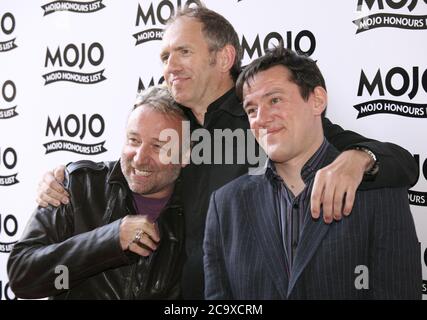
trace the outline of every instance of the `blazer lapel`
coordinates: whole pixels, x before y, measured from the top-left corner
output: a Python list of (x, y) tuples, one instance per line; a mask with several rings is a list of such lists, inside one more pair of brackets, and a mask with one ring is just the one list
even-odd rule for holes
[[(331, 226), (323, 222), (323, 209), (321, 212), (319, 220), (315, 220), (311, 217), (310, 204), (308, 204), (306, 209), (303, 228), (301, 232), (301, 237), (296, 251), (289, 282), (288, 292), (287, 296), (289, 297), (298, 279), (313, 256), (321, 242), (326, 235), (330, 227)], [(339, 153), (333, 146), (329, 145), (322, 163), (319, 167), (319, 169), (333, 162)], [(311, 195), (313, 185), (313, 181), (311, 181), (309, 189)]]
[(312, 219), (310, 210), (310, 206), (308, 206), (308, 212), (305, 213), (305, 220), (303, 228), (301, 234), (301, 238), (295, 254), (294, 262), (291, 270), (291, 274), (289, 282), (287, 297), (289, 297), (298, 279), (310, 260), (313, 256), (322, 240), (327, 233), (329, 229), (330, 225), (324, 223), (322, 218), (324, 214), (321, 214), (319, 219), (317, 220)]
[(266, 262), (267, 269), (282, 299), (286, 298), (288, 280), (289, 268), (287, 263), (285, 250), (283, 246), (277, 218), (277, 213), (275, 209), (274, 190), (268, 180), (263, 176), (253, 176), (254, 185), (248, 186), (248, 192), (244, 192), (245, 199), (246, 213), (248, 217), (249, 224), (252, 229), (255, 241)]

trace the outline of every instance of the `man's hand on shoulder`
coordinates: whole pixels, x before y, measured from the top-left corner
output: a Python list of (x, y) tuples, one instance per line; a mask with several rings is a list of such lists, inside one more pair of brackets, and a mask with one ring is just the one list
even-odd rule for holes
[(311, 198), (311, 209), (312, 217), (316, 219), (320, 217), (321, 207), (323, 208), (323, 219), (326, 223), (330, 223), (334, 220), (340, 220), (343, 214), (347, 217), (351, 212), (353, 206), (357, 189), (362, 181), (365, 172), (371, 168), (374, 164), (373, 160), (366, 152), (359, 150), (348, 150), (341, 153), (332, 163), (318, 171), (315, 177)]
[(42, 181), (40, 181), (38, 186), (36, 202), (42, 207), (46, 207), (50, 205), (57, 207), (61, 204), (67, 204), (69, 201), (69, 196), (62, 184), (64, 180), (65, 172), (65, 166), (61, 165), (56, 168), (52, 171), (46, 172), (43, 176)]

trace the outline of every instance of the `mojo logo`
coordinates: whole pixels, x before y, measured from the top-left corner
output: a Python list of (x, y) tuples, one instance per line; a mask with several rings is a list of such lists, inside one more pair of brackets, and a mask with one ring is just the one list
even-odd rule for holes
[[(422, 206), (427, 206), (427, 192), (416, 191), (414, 190), (410, 190), (408, 191), (409, 197), (409, 201), (411, 205)], [(411, 189), (417, 184), (420, 176), (422, 174), (425, 180), (427, 181), (427, 159), (424, 159), (424, 160), (421, 167), (420, 159), (420, 155), (418, 154), (414, 154), (414, 158), (418, 165), (420, 169), (419, 174), (418, 178), (417, 176), (417, 180), (411, 187)]]
[[(2, 84), (1, 88), (1, 92), (2, 100), (7, 103), (13, 103), (14, 100), (16, 96), (16, 87), (13, 81), (9, 80), (7, 80)], [(1, 99), (0, 102), (0, 120), (3, 119), (7, 119), (12, 118), (18, 115), (16, 111), (17, 106), (6, 108), (1, 108)]]
[[(154, 77), (152, 77), (148, 85), (149, 86), (145, 86), (141, 78), (139, 78), (138, 85), (138, 91), (141, 91), (147, 89), (145, 88), (151, 87), (155, 85)], [(164, 77), (162, 76), (157, 82), (156, 84), (162, 84), (164, 81)]]
[[(82, 141), (88, 132), (90, 136), (97, 138), (101, 137), (105, 129), (105, 122), (101, 115), (97, 114), (89, 116), (83, 114), (79, 117), (73, 114), (69, 114), (62, 122), (61, 116), (59, 116), (55, 123), (48, 115), (46, 130), (46, 138), (50, 135), (64, 137), (64, 132), (67, 137), (74, 138), (78, 136)], [(42, 145), (46, 148), (45, 154), (61, 151), (65, 151), (70, 152), (87, 155), (94, 155), (106, 152), (108, 150), (104, 148), (105, 140), (94, 144), (86, 144), (59, 139), (61, 140), (50, 141)]]
[(3, 296), (5, 300), (17, 300), (16, 296), (14, 294), (10, 288), (9, 282), (6, 283), (0, 280), (0, 300), (3, 300)]
[[(3, 167), (7, 170), (12, 170), (16, 167), (17, 161), (17, 155), (16, 151), (12, 148), (11, 147), (3, 148), (0, 145), (0, 171), (1, 173)], [(18, 173), (12, 173), (14, 174), (2, 175), (0, 173), (0, 186), (10, 186), (19, 183), (19, 182), (16, 177)]]
[(243, 53), (248, 55), (251, 60), (255, 54), (255, 58), (262, 56), (268, 48), (270, 48), (274, 45), (281, 43), (283, 43), (288, 49), (292, 49), (296, 51), (300, 54), (304, 54), (310, 57), (314, 52), (316, 48), (316, 39), (314, 35), (311, 31), (307, 30), (303, 30), (295, 34), (291, 31), (287, 31), (283, 37), (280, 33), (274, 31), (267, 34), (261, 42), (259, 34), (256, 35), (255, 39), (251, 45), (243, 34), (241, 45), (243, 50)]
[(102, 2), (104, 0), (97, 0), (95, 1), (84, 2), (66, 1), (53, 1), (41, 6), (44, 11), (44, 16), (59, 11), (66, 11), (78, 13), (90, 13), (98, 11), (106, 7)]
[[(385, 73), (378, 69), (374, 77), (368, 77), (363, 69), (361, 72), (357, 96), (362, 96), (365, 88), (371, 97), (377, 88), (379, 96), (385, 96), (385, 89), (391, 96), (400, 97), (406, 95), (412, 100), (417, 94), (421, 90), (427, 93), (427, 70), (420, 71), (418, 66), (415, 66), (409, 71), (401, 67), (395, 67), (389, 70)], [(410, 103), (393, 100), (378, 99), (365, 102), (352, 106), (359, 112), (357, 118), (360, 118), (380, 113), (384, 113), (393, 114), (406, 117), (419, 118), (427, 118), (427, 104)], [(383, 81), (383, 74), (385, 74), (385, 81)]]
[[(364, 16), (353, 21), (357, 28), (356, 34), (376, 28), (388, 27), (417, 30), (427, 29), (427, 15), (412, 15), (392, 13), (386, 13), (381, 12)], [(358, 0), (357, 5), (357, 13), (364, 15), (366, 11), (376, 10), (384, 10), (385, 8), (384, 3), (387, 7), (386, 10), (402, 10), (406, 7), (411, 13), (417, 5), (418, 0), (402, 0), (398, 1), (392, 0)], [(427, 0), (424, 0), (422, 5), (427, 4)], [(374, 6), (375, 2), (378, 6)]]
[[(7, 37), (11, 35), (14, 31), (15, 27), (15, 19), (12, 13), (8, 12), (4, 13), (5, 14), (0, 13), (0, 26), (1, 34), (7, 36)], [(15, 43), (16, 38), (15, 38), (4, 41), (0, 41), (0, 52), (5, 52), (17, 48), (17, 46)]]
[(6, 236), (6, 241), (1, 241), (0, 239), (0, 253), (10, 253), (13, 247), (13, 245), (18, 241), (10, 241), (10, 238), (15, 236), (17, 234), (18, 228), (18, 221), (14, 215), (2, 215), (0, 212), (0, 235), (3, 240), (5, 234)]
[[(175, 2), (168, 0), (163, 0), (158, 3), (157, 7), (154, 7), (152, 2), (143, 9), (140, 4), (138, 4), (136, 20), (136, 27), (139, 27), (143, 22), (144, 26), (151, 25), (152, 27), (136, 33), (132, 35), (136, 40), (136, 45), (155, 40), (161, 40), (163, 36), (163, 28), (155, 28), (159, 25), (165, 25), (168, 19), (173, 16), (177, 10), (181, 9), (183, 1), (179, 0)], [(198, 0), (187, 0), (184, 4), (185, 7), (189, 7), (193, 4), (197, 6), (198, 4)]]
[[(77, 67), (81, 69), (88, 64), (94, 67), (98, 66), (103, 62), (104, 56), (104, 50), (101, 44), (97, 42), (94, 42), (87, 46), (85, 42), (78, 46), (72, 43), (65, 46), (62, 51), (59, 45), (54, 53), (47, 47), (45, 62), (44, 68), (46, 68), (50, 65), (53, 67), (63, 67), (64, 63), (68, 67), (72, 68)], [(106, 80), (103, 74), (105, 68), (99, 71), (91, 73), (83, 73), (65, 70), (58, 70), (50, 72), (42, 76), (44, 77), (46, 85), (59, 81), (68, 81), (79, 84), (94, 84)]]

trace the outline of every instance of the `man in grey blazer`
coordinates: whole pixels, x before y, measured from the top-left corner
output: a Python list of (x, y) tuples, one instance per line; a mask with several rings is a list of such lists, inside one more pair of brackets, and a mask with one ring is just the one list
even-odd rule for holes
[(207, 218), (204, 245), (205, 295), (207, 299), (421, 299), (421, 266), (420, 249), (405, 188), (386, 188), (367, 191), (362, 184), (357, 191), (352, 215), (329, 225), (324, 223), (322, 219), (313, 219), (310, 213), (310, 197), (316, 171), (326, 166), (336, 158), (338, 151), (325, 139), (321, 122), (327, 103), (326, 86), (322, 75), (315, 62), (307, 57), (300, 56), (290, 50), (278, 47), (251, 63), (239, 77), (236, 88), (256, 138), (269, 157), (266, 167), (255, 174), (242, 176), (213, 193)]

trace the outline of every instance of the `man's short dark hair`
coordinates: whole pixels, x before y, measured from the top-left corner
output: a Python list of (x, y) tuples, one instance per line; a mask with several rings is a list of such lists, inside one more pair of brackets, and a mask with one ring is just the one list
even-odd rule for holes
[(196, 3), (200, 3), (196, 6), (186, 6), (167, 21), (167, 25), (171, 24), (179, 18), (184, 17), (194, 18), (202, 24), (202, 31), (208, 44), (210, 52), (214, 52), (223, 48), (228, 44), (233, 46), (236, 52), (235, 60), (231, 69), (230, 70), (230, 75), (235, 82), (241, 70), (241, 63), (243, 54), (237, 33), (234, 28), (228, 20), (218, 13), (207, 8), (202, 4), (197, 1), (193, 1)]
[(276, 66), (283, 66), (289, 70), (291, 75), (290, 81), (298, 85), (302, 97), (306, 102), (308, 99), (310, 94), (314, 91), (315, 87), (320, 86), (326, 90), (325, 81), (315, 61), (308, 57), (303, 55), (300, 55), (293, 51), (285, 48), (281, 44), (279, 46), (266, 51), (265, 55), (255, 60), (246, 67), (244, 69), (238, 78), (236, 85), (237, 96), (243, 101), (243, 86), (248, 83), (249, 80), (253, 79), (256, 74)]

